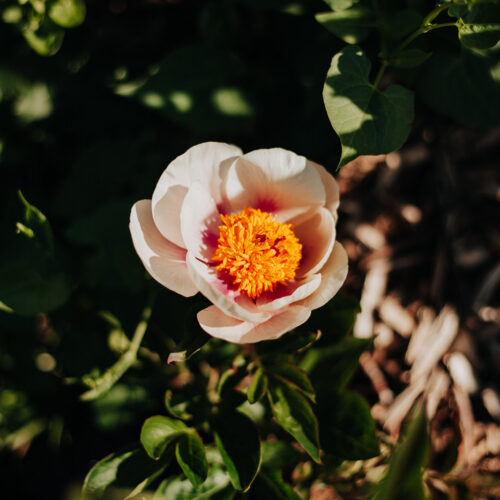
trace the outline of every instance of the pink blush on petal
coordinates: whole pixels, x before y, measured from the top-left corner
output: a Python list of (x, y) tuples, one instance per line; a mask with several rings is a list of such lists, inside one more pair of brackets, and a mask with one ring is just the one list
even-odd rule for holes
[(253, 208), (259, 209), (264, 212), (271, 213), (275, 212), (279, 209), (275, 201), (271, 199), (260, 199), (253, 205), (252, 209)]

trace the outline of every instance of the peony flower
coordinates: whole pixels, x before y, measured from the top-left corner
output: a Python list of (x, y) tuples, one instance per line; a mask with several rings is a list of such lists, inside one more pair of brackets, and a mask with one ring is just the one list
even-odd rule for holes
[(150, 200), (140, 200), (131, 208), (130, 229), (135, 248), (150, 276), (169, 289), (189, 298), (200, 292), (214, 304), (198, 312), (197, 317), (201, 328), (212, 336), (236, 343), (250, 343), (277, 338), (305, 322), (313, 310), (324, 305), (336, 294), (346, 278), (348, 265), (346, 251), (336, 240), (335, 227), (339, 197), (337, 183), (324, 167), (291, 152), (278, 148), (257, 150), (246, 154), (233, 145), (210, 142), (194, 146), (171, 163), (161, 176)]

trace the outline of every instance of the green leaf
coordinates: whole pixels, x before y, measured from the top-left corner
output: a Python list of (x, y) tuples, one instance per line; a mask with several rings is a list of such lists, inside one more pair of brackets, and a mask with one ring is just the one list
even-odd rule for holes
[(262, 355), (274, 353), (275, 354), (290, 354), (303, 349), (315, 342), (318, 336), (317, 333), (312, 332), (308, 329), (297, 329), (275, 340), (259, 342), (256, 347), (258, 353)]
[(341, 459), (355, 460), (366, 459), (376, 456), (380, 453), (375, 431), (375, 423), (371, 415), (370, 408), (366, 402), (356, 393), (346, 391), (328, 397), (318, 403), (318, 417), (320, 421), (320, 440), (322, 448), (327, 452)]
[(233, 498), (234, 494), (234, 490), (229, 483), (229, 479), (226, 473), (218, 468), (211, 466), (209, 472), (207, 479), (200, 487), (196, 488), (191, 484), (191, 482), (180, 477), (171, 477), (161, 482), (153, 497), (153, 500), (229, 500)]
[(268, 393), (273, 414), (280, 426), (294, 437), (304, 448), (315, 461), (320, 463), (319, 452), (318, 423), (309, 403), (301, 394), (289, 385), (280, 381), (274, 379), (270, 381)]
[(194, 431), (181, 436), (176, 445), (176, 458), (183, 471), (194, 487), (198, 487), (204, 482), (207, 477), (208, 469), (208, 465), (203, 444), (199, 436)]
[(189, 428), (183, 422), (166, 417), (158, 415), (149, 418), (145, 421), (141, 430), (141, 443), (148, 454), (151, 458), (158, 459), (164, 452), (169, 444), (184, 434), (189, 433)]
[(134, 448), (123, 452), (110, 455), (94, 465), (87, 475), (85, 479), (82, 491), (84, 498), (102, 498), (105, 494), (113, 489), (118, 489), (130, 491), (136, 488), (141, 484), (147, 483), (149, 478), (153, 479), (166, 467), (171, 456), (165, 458), (161, 461), (153, 461), (139, 448)]
[(178, 48), (169, 53), (161, 63), (154, 74), (143, 84), (130, 91), (125, 86), (125, 92), (117, 87), (116, 92), (123, 95), (132, 96), (137, 99), (144, 105), (164, 113), (173, 121), (197, 132), (213, 133), (229, 131), (247, 126), (252, 120), (255, 113), (253, 103), (246, 89), (241, 85), (241, 81), (247, 71), (243, 62), (235, 53), (225, 48), (220, 48), (199, 44)]
[(426, 427), (426, 420), (425, 413), (421, 405), (415, 412), (401, 443), (397, 445), (392, 456), (387, 476), (377, 485), (372, 500), (398, 500), (402, 498), (414, 500), (425, 500), (427, 497), (424, 492), (422, 475), (424, 466), (426, 462), (428, 449), (428, 437)]
[(289, 465), (297, 460), (301, 457), (301, 453), (296, 448), (285, 442), (281, 441), (266, 441), (262, 443), (262, 466), (271, 469), (281, 469)]
[(276, 362), (267, 367), (267, 371), (273, 376), (275, 376), (289, 384), (290, 384), (300, 391), (313, 401), (315, 401), (315, 395), (313, 387), (305, 371), (296, 366), (291, 363), (285, 362)]
[(426, 103), (440, 112), (470, 126), (494, 128), (500, 125), (500, 79), (500, 74), (498, 62), (496, 58), (477, 55), (467, 50), (463, 50), (459, 56), (452, 55), (445, 52), (436, 53), (425, 65), (419, 73), (418, 89), (420, 95)]
[(262, 469), (251, 492), (250, 498), (270, 500), (301, 500), (301, 498), (293, 489), (290, 485), (283, 481), (281, 470), (268, 470)]
[(367, 349), (371, 341), (368, 339), (361, 339), (349, 337), (335, 345), (316, 349), (311, 349), (301, 363), (301, 368), (308, 373), (317, 392), (322, 392), (329, 393), (342, 389), (348, 382), (358, 365), (359, 358), (363, 351)]
[(248, 389), (247, 396), (249, 403), (253, 404), (261, 399), (266, 394), (268, 386), (268, 377), (260, 366), (255, 373), (252, 378)]
[(48, 11), (48, 15), (55, 24), (65, 28), (71, 28), (80, 25), (85, 20), (86, 8), (84, 0), (56, 0), (51, 2)]
[(24, 225), (31, 230), (32, 236), (35, 240), (36, 243), (50, 255), (53, 255), (54, 249), (54, 240), (51, 227), (45, 215), (36, 207), (28, 202), (20, 190), (18, 192), (19, 198), (24, 207)]
[(371, 63), (359, 47), (351, 46), (345, 48), (333, 57), (331, 66), (328, 72), (323, 92), (324, 103), (331, 123), (341, 142), (342, 151), (338, 169), (359, 155), (382, 154), (391, 152), (402, 146), (409, 134), (413, 117), (413, 92), (394, 83), (382, 92), (372, 85), (368, 80)]
[(391, 57), (388, 60), (390, 66), (401, 68), (412, 68), (417, 66), (423, 63), (430, 58), (432, 54), (419, 49), (407, 49), (399, 52), (395, 54)]
[(26, 261), (20, 260), (11, 262), (0, 269), (0, 309), (15, 313), (20, 315), (29, 316), (40, 313), (48, 313), (62, 306), (70, 297), (70, 288), (65, 274), (56, 270), (45, 272), (43, 264), (39, 267), (37, 261)]
[(324, 1), (332, 10), (336, 11), (340, 11), (348, 9), (359, 2), (359, 0), (324, 0)]
[(174, 396), (171, 390), (167, 390), (165, 394), (164, 403), (165, 401), (165, 406), (168, 412), (173, 417), (182, 420), (189, 420), (192, 416), (186, 410), (189, 404), (189, 401), (181, 401), (174, 405), (173, 400)]
[(372, 10), (364, 7), (353, 7), (353, 8), (331, 12), (327, 12), (316, 14), (315, 19), (325, 28), (332, 33), (340, 38), (347, 43), (352, 44), (358, 43), (365, 39), (376, 24), (374, 20), (375, 16)]
[(500, 39), (500, 5), (495, 3), (478, 3), (469, 6), (469, 10), (464, 17), (459, 20), (458, 27), (459, 39), (464, 46), (471, 49), (485, 49), (494, 46)]
[(43, 56), (52, 56), (59, 50), (62, 44), (64, 36), (64, 30), (48, 21), (44, 21), (37, 29), (33, 29), (26, 25), (22, 30), (22, 34), (27, 42), (34, 51)]
[(182, 362), (188, 360), (202, 348), (211, 338), (200, 326), (196, 316), (198, 312), (207, 306), (207, 302), (202, 300), (190, 307), (186, 313), (184, 320), (184, 334), (181, 343), (176, 346), (176, 351), (169, 354), (167, 363)]
[(227, 468), (232, 483), (235, 489), (239, 491), (246, 491), (250, 486), (254, 480), (260, 468), (261, 460), (261, 448), (259, 436), (255, 425), (248, 417), (237, 411), (232, 411), (226, 410), (219, 413), (213, 420), (213, 428), (217, 447)]

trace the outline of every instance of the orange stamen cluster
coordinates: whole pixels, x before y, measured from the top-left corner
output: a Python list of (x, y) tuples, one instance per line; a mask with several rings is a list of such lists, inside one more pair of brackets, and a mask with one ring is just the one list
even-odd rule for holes
[(272, 291), (279, 284), (286, 285), (288, 280), (294, 279), (302, 254), (302, 246), (294, 233), (292, 224), (279, 222), (273, 219), (270, 214), (254, 208), (246, 208), (238, 214), (221, 214), (222, 225), (218, 227), (220, 231), (217, 248), (212, 258), (218, 270), (228, 272), (233, 279), (233, 284), (248, 295), (251, 299), (255, 299), (265, 291)]

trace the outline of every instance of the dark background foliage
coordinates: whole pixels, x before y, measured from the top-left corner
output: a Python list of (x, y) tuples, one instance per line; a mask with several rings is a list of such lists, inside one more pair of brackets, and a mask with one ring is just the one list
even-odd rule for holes
[[(88, 403), (77, 399), (84, 389), (81, 379), (110, 367), (125, 344), (116, 327), (116, 318), (130, 338), (155, 284), (147, 277), (131, 245), (128, 229), (129, 209), (135, 200), (150, 198), (158, 177), (169, 162), (194, 144), (209, 140), (238, 144), (243, 150), (279, 146), (311, 158), (334, 172), (340, 157), (340, 143), (331, 126), (323, 105), (322, 91), (330, 60), (345, 44), (317, 22), (313, 15), (326, 9), (322, 1), (252, 0), (88, 0), (85, 23), (65, 31), (62, 47), (51, 57), (41, 57), (30, 48), (13, 22), (0, 25), (0, 170), (2, 177), (0, 185), (0, 302), (6, 295), (14, 302), (28, 285), (33, 289), (32, 309), (19, 316), (0, 311), (0, 495), (4, 498), (67, 499), (73, 490), (77, 492), (86, 473), (100, 458), (138, 439), (144, 418), (163, 412), (165, 387), (183, 386), (182, 375), (164, 362), (184, 335), (186, 314), (199, 298), (185, 300), (164, 289), (158, 295), (139, 365), (129, 372), (103, 397)], [(440, 53), (428, 62), (430, 70), (394, 69), (387, 79), (397, 79), (417, 92), (412, 141), (428, 125), (445, 128), (453, 118), (475, 125), (497, 126), (498, 90), (489, 80), (478, 92), (472, 77), (466, 89), (456, 75), (447, 80), (447, 89), (439, 75), (442, 68), (463, 76), (458, 58), (466, 59), (476, 75), (488, 70), (474, 55), (462, 53), (455, 33), (440, 30), (422, 42), (422, 46), (440, 46)], [(16, 222), (23, 220), (23, 207), (16, 190), (48, 217), (54, 237), (54, 249), (49, 259), (41, 249), (27, 249), (22, 235), (16, 234)], [(232, 346), (220, 344), (203, 359), (213, 367), (237, 354)], [(378, 71), (378, 32), (367, 33), (364, 48), (373, 63), (372, 76)], [(463, 92), (476, 97), (484, 107), (457, 108)], [(408, 0), (405, 4), (426, 15), (434, 6), (431, 1)], [(205, 383), (204, 364), (190, 368)], [(481, 89), (491, 97), (483, 103)], [(49, 316), (35, 313), (55, 309)]]

